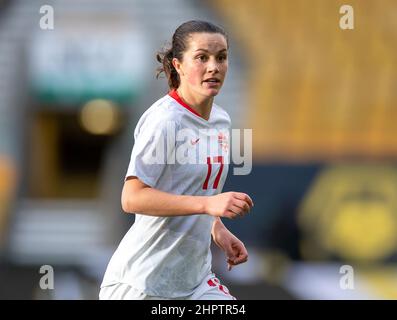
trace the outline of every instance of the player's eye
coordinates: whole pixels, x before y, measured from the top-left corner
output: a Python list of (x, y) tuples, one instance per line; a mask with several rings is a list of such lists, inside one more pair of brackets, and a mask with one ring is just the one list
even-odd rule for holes
[(207, 56), (203, 55), (200, 55), (196, 58), (198, 59), (202, 62), (204, 62), (208, 60)]
[(218, 56), (218, 61), (223, 62), (226, 60), (227, 60), (227, 56), (225, 55), (222, 55)]

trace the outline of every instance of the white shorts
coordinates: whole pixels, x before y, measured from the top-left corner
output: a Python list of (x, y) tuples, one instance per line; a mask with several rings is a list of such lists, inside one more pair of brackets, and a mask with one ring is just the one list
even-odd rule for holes
[(236, 300), (236, 298), (231, 295), (226, 287), (220, 283), (220, 281), (216, 278), (214, 274), (210, 274), (205, 279), (197, 288), (193, 294), (187, 297), (171, 298), (147, 295), (127, 284), (123, 283), (118, 283), (108, 286), (102, 287), (99, 294), (99, 299), (102, 300), (169, 300), (173, 299), (178, 300)]

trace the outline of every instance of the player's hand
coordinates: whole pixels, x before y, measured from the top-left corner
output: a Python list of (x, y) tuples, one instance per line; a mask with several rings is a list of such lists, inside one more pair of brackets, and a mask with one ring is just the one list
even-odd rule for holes
[(235, 236), (225, 227), (218, 227), (213, 230), (213, 239), (216, 244), (225, 252), (227, 260), (228, 268), (229, 272), (233, 266), (246, 262), (248, 259), (248, 253), (243, 243)]
[(233, 219), (238, 217), (242, 217), (248, 213), (253, 206), (253, 201), (247, 194), (238, 192), (226, 192), (217, 195), (211, 196), (206, 199), (205, 212), (212, 216), (219, 217), (223, 217)]

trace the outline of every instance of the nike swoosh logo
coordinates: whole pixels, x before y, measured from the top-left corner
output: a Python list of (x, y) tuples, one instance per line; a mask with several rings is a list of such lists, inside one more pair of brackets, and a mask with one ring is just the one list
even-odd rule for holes
[(195, 139), (197, 140), (193, 140), (192, 138), (191, 143), (193, 145), (194, 145), (198, 143), (200, 139), (200, 138)]

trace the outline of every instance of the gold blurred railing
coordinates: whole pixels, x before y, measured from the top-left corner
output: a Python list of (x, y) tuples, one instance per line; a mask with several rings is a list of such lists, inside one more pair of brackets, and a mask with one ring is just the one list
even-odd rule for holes
[(15, 195), (17, 180), (17, 174), (16, 170), (15, 165), (11, 158), (3, 154), (0, 154), (0, 252), (4, 243), (6, 235), (6, 226), (8, 223), (9, 216), (9, 212)]
[[(348, 158), (352, 156), (369, 159), (397, 156), (397, 127), (394, 122), (397, 117), (397, 70), (396, 66), (397, 46), (397, 24), (394, 15), (397, 11), (397, 2), (393, 0), (357, 0), (345, 1), (329, 0), (325, 1), (311, 0), (256, 0), (240, 1), (218, 0), (211, 3), (226, 22), (248, 63), (247, 92), (247, 104), (241, 107), (249, 112), (249, 123), (245, 126), (253, 128), (254, 155), (257, 160), (316, 161), (326, 161)], [(342, 30), (339, 26), (340, 15), (339, 10), (343, 4), (350, 4), (354, 10), (354, 30)]]

